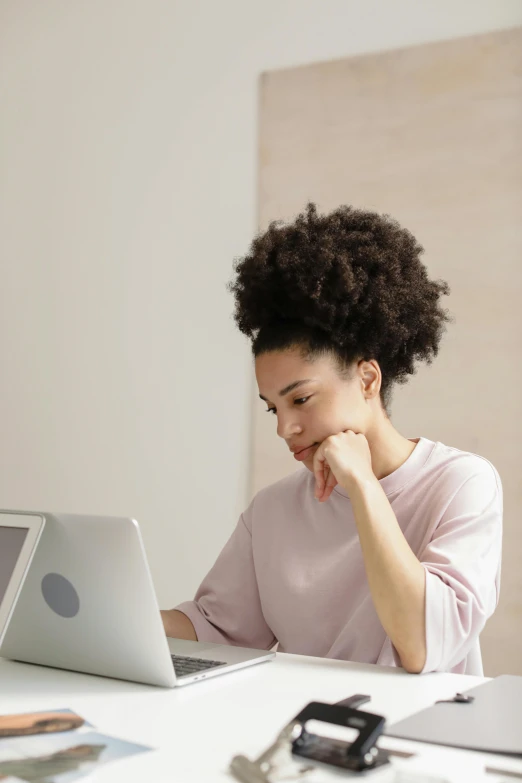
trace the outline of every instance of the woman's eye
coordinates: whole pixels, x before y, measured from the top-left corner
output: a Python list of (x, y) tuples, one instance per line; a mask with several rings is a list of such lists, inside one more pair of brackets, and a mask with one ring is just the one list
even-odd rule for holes
[[(298, 405), (302, 405), (307, 402), (310, 398), (310, 396), (306, 397), (305, 397), (294, 400), (294, 404)], [(265, 411), (268, 413), (276, 414), (278, 410), (274, 407), (270, 408), (269, 408)]]

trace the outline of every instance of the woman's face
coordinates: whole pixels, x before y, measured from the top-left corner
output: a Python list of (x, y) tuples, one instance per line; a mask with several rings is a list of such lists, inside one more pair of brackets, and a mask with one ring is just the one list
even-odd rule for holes
[(376, 403), (380, 406), (378, 395), (381, 379), (378, 363), (361, 361), (352, 367), (346, 378), (341, 376), (335, 358), (331, 355), (325, 355), (315, 359), (305, 359), (298, 348), (264, 353), (256, 358), (255, 365), (259, 394), (277, 423), (277, 434), (284, 440), (296, 459), (312, 470), (314, 453), (319, 445), (329, 436), (348, 430), (368, 435), (373, 422)]

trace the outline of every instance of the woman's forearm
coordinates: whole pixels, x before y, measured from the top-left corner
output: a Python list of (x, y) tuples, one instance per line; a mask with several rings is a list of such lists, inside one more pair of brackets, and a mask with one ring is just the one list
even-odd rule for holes
[(403, 667), (410, 672), (420, 672), (424, 666), (426, 658), (425, 623), (425, 570), (411, 549), (402, 532), (392, 508), (379, 482), (375, 480), (360, 482), (350, 493), (371, 595), (380, 620), (386, 632), (400, 656)]
[(171, 610), (162, 610), (160, 611), (166, 635), (169, 637), (197, 641), (197, 635), (190, 619), (183, 612), (173, 609)]

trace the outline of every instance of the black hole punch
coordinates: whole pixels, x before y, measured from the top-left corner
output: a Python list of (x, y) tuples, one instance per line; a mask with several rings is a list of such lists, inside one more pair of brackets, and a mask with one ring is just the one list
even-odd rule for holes
[[(302, 758), (353, 771), (362, 772), (389, 763), (388, 753), (376, 745), (378, 739), (384, 730), (385, 720), (383, 716), (358, 710), (344, 705), (310, 702), (293, 720), (302, 725), (303, 729), (299, 736), (293, 741), (292, 748), (293, 754)], [(310, 733), (305, 728), (308, 721), (318, 721), (356, 729), (358, 735), (352, 743)], [(366, 696), (358, 693), (351, 703), (362, 699), (367, 700)]]

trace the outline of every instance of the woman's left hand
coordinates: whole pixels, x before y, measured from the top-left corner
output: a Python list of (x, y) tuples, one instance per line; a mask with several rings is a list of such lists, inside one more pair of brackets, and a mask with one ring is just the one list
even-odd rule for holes
[(314, 455), (313, 464), (313, 470), (316, 482), (315, 497), (322, 502), (326, 501), (330, 496), (334, 487), (338, 484), (350, 494), (351, 489), (359, 482), (369, 479), (376, 479), (372, 469), (370, 448), (366, 436), (348, 430), (332, 436), (321, 443)]

